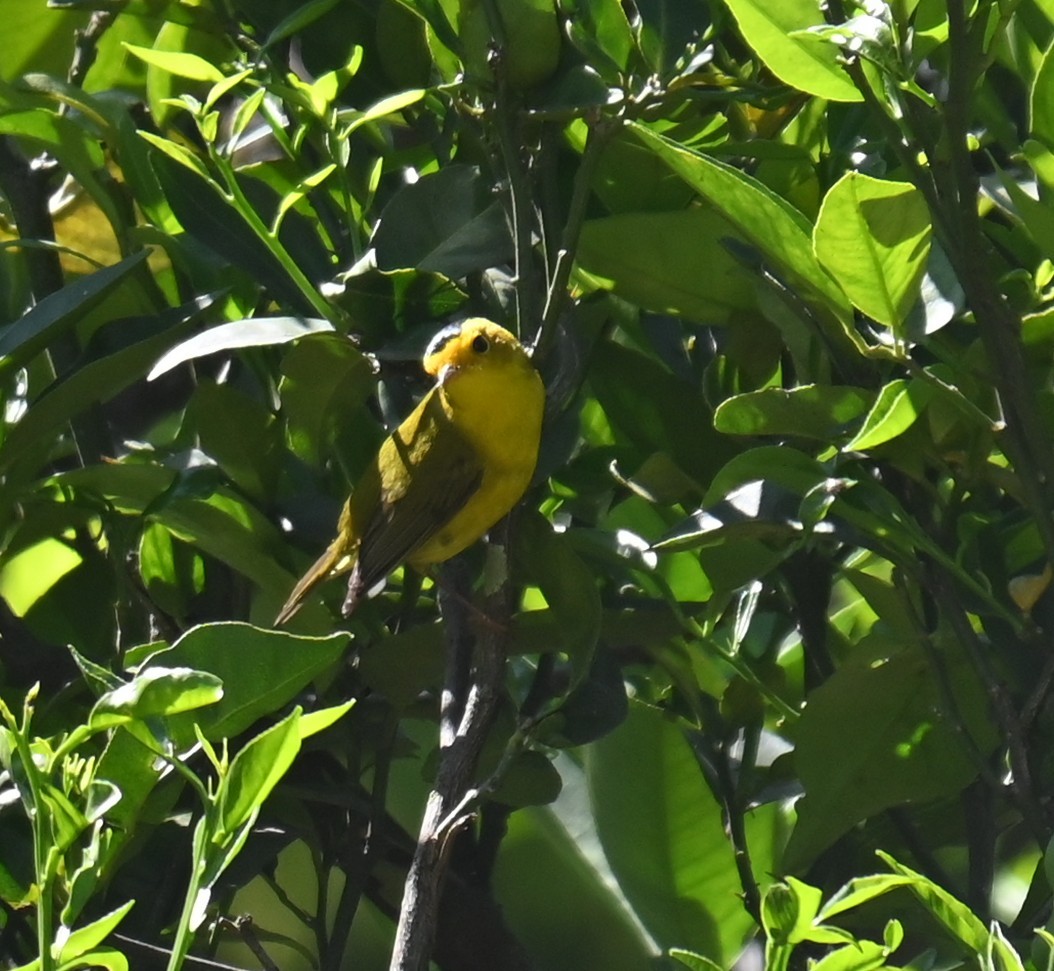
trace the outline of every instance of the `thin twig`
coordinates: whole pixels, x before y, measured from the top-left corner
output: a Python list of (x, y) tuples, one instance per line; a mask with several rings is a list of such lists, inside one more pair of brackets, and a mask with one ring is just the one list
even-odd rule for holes
[(535, 271), (533, 256), (533, 235), (534, 213), (531, 181), (522, 156), (523, 146), (522, 129), (519, 123), (517, 100), (508, 85), (505, 52), (507, 48), (504, 23), (496, 0), (481, 0), (496, 50), (492, 59), (495, 97), (493, 105), (487, 109), (496, 132), (509, 194), (509, 213), (514, 246), (515, 290), (518, 332), (522, 337), (537, 326)]
[(386, 821), (385, 808), (393, 746), (398, 723), (395, 713), (389, 708), (375, 755), (373, 783), (370, 796), (370, 815), (367, 828), (358, 857), (345, 867), (345, 881), (338, 901), (332, 926), (320, 965), (321, 971), (337, 971), (344, 966), (344, 956), (360, 901), (366, 889), (367, 882), (384, 845), (381, 833)]
[(726, 747), (714, 744), (704, 732), (692, 731), (686, 733), (690, 745), (709, 788), (719, 804), (725, 828), (732, 845), (734, 861), (739, 879), (744, 907), (753, 920), (761, 926), (761, 893), (754, 873), (745, 826), (744, 806), (732, 772)]
[(1042, 847), (1051, 839), (1051, 826), (1035, 794), (1028, 751), (1019, 720), (1002, 682), (992, 667), (985, 648), (973, 628), (949, 578), (942, 569), (930, 567), (926, 572), (928, 587), (979, 677), (986, 688), (1000, 732), (1005, 740), (1012, 776), (1007, 791), (1034, 837)]
[(594, 175), (605, 146), (622, 125), (622, 118), (605, 120), (593, 119), (587, 121), (588, 133), (581, 160), (575, 173), (571, 198), (559, 248), (555, 257), (535, 350), (538, 360), (542, 361), (550, 350), (557, 332), (557, 325), (568, 300), (568, 284), (592, 189)]

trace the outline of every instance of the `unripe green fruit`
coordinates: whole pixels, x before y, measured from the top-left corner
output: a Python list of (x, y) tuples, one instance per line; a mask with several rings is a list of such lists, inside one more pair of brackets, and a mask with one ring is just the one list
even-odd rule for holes
[[(512, 88), (526, 89), (544, 82), (555, 72), (560, 56), (560, 31), (554, 0), (497, 0), (496, 4), (503, 26), (503, 48), (505, 77)], [(488, 60), (493, 36), (485, 7), (481, 0), (461, 0), (458, 19), (458, 31), (464, 54), (464, 66), (469, 76), (490, 77), (492, 73)]]

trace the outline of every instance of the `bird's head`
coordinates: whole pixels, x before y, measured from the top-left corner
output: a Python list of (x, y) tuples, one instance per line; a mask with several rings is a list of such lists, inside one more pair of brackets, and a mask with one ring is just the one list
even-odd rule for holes
[(425, 354), (423, 363), (425, 371), (436, 379), (443, 386), (456, 375), (478, 369), (502, 369), (510, 366), (515, 367), (530, 366), (529, 356), (516, 337), (503, 327), (484, 318), (470, 318), (459, 323), (450, 325), (439, 331), (431, 341)]

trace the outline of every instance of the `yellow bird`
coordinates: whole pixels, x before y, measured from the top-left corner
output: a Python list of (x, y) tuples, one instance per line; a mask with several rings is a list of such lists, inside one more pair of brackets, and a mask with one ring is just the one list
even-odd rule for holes
[(437, 382), (415, 409), (383, 443), (342, 509), (336, 538), (295, 587), (274, 622), (281, 625), (295, 613), (318, 583), (351, 570), (342, 614), (349, 616), (361, 598), (403, 562), (419, 571), (446, 560), (470, 546), (508, 512), (524, 494), (535, 470), (545, 401), (544, 386), (525, 349), (511, 333), (487, 319), (473, 318), (441, 330), (432, 340), (423, 359), (424, 370)]

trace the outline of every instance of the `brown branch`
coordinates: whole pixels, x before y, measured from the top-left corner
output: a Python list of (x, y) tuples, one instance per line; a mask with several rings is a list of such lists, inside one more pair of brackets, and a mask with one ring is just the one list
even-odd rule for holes
[(478, 758), (500, 700), (504, 681), (508, 611), (503, 592), (489, 598), (486, 606), (489, 620), (481, 625), (474, 644), (471, 672), (466, 676), (465, 638), (461, 634), (467, 630), (468, 607), (455, 590), (442, 598), (442, 611), (447, 627), (447, 662), (441, 715), (439, 764), (433, 788), (428, 797), (415, 852), (408, 872), (389, 971), (427, 971), (435, 937), (444, 879), (454, 836), (470, 821), (479, 794), (472, 784)]

